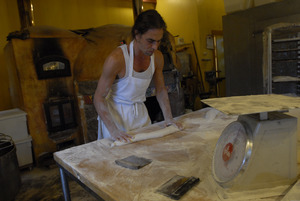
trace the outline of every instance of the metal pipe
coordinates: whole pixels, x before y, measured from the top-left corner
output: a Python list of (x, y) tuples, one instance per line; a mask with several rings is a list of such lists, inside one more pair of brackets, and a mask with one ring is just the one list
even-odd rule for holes
[(18, 7), (20, 20), (21, 27), (21, 31), (23, 29), (25, 29), (31, 26), (34, 26), (35, 22), (34, 21), (33, 9), (33, 5), (31, 0), (17, 0)]
[(132, 0), (133, 6), (134, 20), (136, 19), (138, 15), (142, 12), (143, 2), (142, 0)]

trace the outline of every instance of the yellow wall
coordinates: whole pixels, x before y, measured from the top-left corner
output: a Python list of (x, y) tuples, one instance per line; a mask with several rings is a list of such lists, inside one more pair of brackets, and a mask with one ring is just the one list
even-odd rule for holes
[(32, 0), (34, 7), (34, 16), (36, 25), (46, 25), (53, 26), (61, 28), (70, 29), (84, 29), (93, 27), (97, 27), (106, 24), (122, 24), (131, 26), (134, 18), (132, 8), (132, 2), (128, 0), (64, 0)]
[[(133, 22), (132, 0), (51, 0), (32, 0), (34, 11), (34, 17), (35, 25), (44, 25), (67, 29), (84, 29), (109, 24), (122, 24), (131, 26)], [(212, 70), (213, 66), (213, 62), (203, 62), (202, 59), (210, 59), (213, 61), (212, 51), (206, 49), (206, 35), (211, 34), (211, 30), (222, 30), (222, 16), (225, 15), (223, 0), (157, 0), (156, 10), (161, 13), (167, 24), (169, 32), (174, 35), (178, 35), (183, 38), (186, 43), (195, 42), (196, 49), (200, 63), (203, 72), (207, 70)], [(6, 37), (11, 32), (20, 30), (20, 25), (18, 13), (17, 0), (0, 0), (0, 22), (1, 26), (0, 39), (1, 50), (0, 51), (0, 91), (1, 95), (0, 104), (0, 110), (9, 109), (12, 107), (9, 94), (8, 77), (5, 67), (5, 60), (3, 50), (6, 43)]]
[(1, 24), (0, 33), (0, 48), (1, 46), (0, 53), (0, 100), (0, 110), (8, 109), (12, 107), (9, 91), (8, 74), (7, 70), (5, 66), (5, 59), (3, 49), (7, 42), (6, 39), (7, 35), (11, 32), (19, 29), (20, 25), (18, 14), (17, 5), (17, 1), (0, 0), (0, 26)]

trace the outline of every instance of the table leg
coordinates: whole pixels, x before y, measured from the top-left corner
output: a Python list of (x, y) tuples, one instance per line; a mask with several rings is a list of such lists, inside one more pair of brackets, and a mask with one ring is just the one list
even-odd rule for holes
[(64, 198), (65, 201), (71, 201), (69, 188), (68, 181), (66, 177), (66, 175), (63, 169), (61, 168), (59, 168), (60, 172), (62, 187)]

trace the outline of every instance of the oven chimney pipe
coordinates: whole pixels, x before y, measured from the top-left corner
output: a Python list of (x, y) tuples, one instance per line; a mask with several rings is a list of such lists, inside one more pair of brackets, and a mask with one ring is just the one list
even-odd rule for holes
[(134, 21), (137, 17), (142, 11), (143, 4), (143, 0), (132, 0), (133, 5), (134, 19)]
[(34, 24), (33, 6), (32, 1), (30, 0), (17, 0), (18, 7), (20, 20), (21, 28), (21, 30), (25, 29), (31, 26), (34, 26), (35, 22)]

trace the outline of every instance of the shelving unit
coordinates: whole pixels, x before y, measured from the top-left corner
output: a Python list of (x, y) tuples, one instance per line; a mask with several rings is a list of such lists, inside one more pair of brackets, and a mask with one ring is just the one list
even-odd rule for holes
[(270, 68), (271, 72), (269, 72), (270, 76), (269, 84), (270, 88), (270, 93), (281, 94), (287, 94), (291, 95), (300, 96), (300, 31), (299, 27), (283, 27), (273, 31), (272, 35), (271, 48), (271, 66)]

